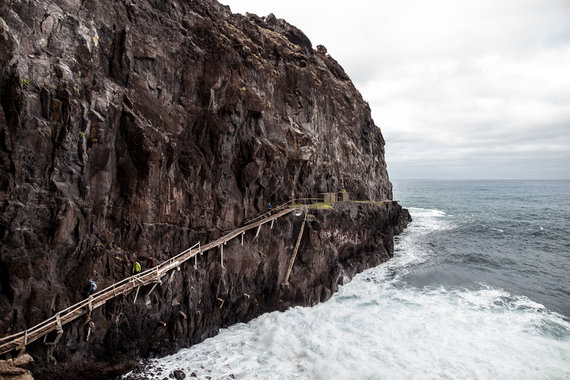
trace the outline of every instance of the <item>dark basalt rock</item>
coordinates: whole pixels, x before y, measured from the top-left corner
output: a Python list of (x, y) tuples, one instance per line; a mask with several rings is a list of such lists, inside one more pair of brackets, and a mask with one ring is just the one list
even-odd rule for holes
[(181, 370), (174, 370), (170, 376), (172, 378), (174, 378), (178, 380), (182, 380), (182, 379), (186, 378), (186, 374)]
[[(87, 280), (94, 277), (102, 288), (129, 275), (134, 259), (144, 263), (149, 256), (160, 262), (199, 241), (206, 243), (265, 211), (268, 204), (344, 189), (355, 199), (385, 200), (393, 197), (384, 159), (384, 139), (370, 117), (370, 110), (339, 64), (320, 45), (317, 50), (300, 30), (273, 16), (235, 15), (214, 0), (150, 1), (6, 0), (0, 6), (0, 335), (4, 336), (34, 325), (85, 297)], [(92, 314), (95, 326), (87, 343), (83, 320), (68, 324), (57, 347), (34, 343), (27, 348), (36, 360), (35, 375), (40, 378), (107, 378), (133, 367), (139, 357), (162, 355), (214, 335), (220, 327), (253, 318), (263, 312), (322, 301), (355, 273), (386, 259), (392, 254), (392, 237), (408, 220), (398, 204), (337, 204), (333, 210), (312, 211), (288, 288), (280, 285), (301, 224), (293, 214), (276, 222), (273, 230), (264, 228), (256, 241), (250, 235), (243, 246), (234, 241), (227, 244), (225, 269), (220, 266), (218, 252), (210, 251), (200, 259), (198, 271), (187, 264), (149, 295), (144, 288), (136, 304), (127, 296), (112, 300)]]

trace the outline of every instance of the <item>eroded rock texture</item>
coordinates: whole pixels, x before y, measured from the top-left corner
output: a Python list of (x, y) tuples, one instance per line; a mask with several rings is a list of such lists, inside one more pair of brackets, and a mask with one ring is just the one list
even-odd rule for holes
[[(206, 242), (266, 210), (268, 202), (278, 204), (292, 198), (312, 197), (322, 192), (346, 189), (352, 198), (382, 200), (392, 196), (384, 159), (384, 139), (371, 118), (369, 108), (337, 62), (320, 45), (315, 51), (307, 37), (299, 30), (276, 17), (238, 16), (213, 0), (151, 1), (5, 0), (0, 6), (0, 335), (6, 335), (31, 326), (84, 297), (87, 279), (95, 278), (101, 287), (129, 275), (133, 260), (166, 259), (198, 241)], [(299, 266), (294, 268), (291, 288), (280, 289), (285, 264), (299, 229), (292, 215), (277, 224), (271, 235), (228, 251), (227, 269), (219, 267), (219, 258), (204, 258), (200, 271), (184, 268), (172, 278), (172, 285), (163, 286), (135, 307), (122, 297), (98, 310), (94, 318), (96, 326), (87, 344), (81, 321), (68, 328), (60, 344), (50, 353), (40, 343), (29, 348), (39, 361), (38, 374), (103, 377), (124, 369), (125, 357), (165, 353), (213, 334), (222, 326), (292, 304), (308, 304), (326, 299), (335, 288), (342, 269), (352, 274), (391, 255), (391, 236), (403, 218), (398, 204), (358, 206), (369, 211), (349, 212), (351, 218), (368, 214), (357, 239), (347, 231), (341, 210), (318, 215), (302, 244)], [(217, 297), (226, 300), (221, 309)]]

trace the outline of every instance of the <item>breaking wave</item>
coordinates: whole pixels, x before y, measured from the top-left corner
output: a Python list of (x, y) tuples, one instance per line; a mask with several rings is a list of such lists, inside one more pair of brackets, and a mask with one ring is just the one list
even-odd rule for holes
[(406, 278), (440, 255), (438, 248), (429, 244), (429, 235), (456, 228), (453, 217), (442, 211), (432, 209), (412, 208), (414, 221), (403, 235), (397, 237), (395, 257), (387, 263), (359, 274), (328, 301), (311, 308), (297, 307), (282, 313), (276, 312), (263, 315), (246, 324), (237, 324), (195, 346), (164, 358), (150, 361), (145, 371), (146, 377), (162, 379), (176, 369), (184, 370), (188, 376), (193, 372), (198, 378), (229, 379), (264, 379), (287, 378), (310, 379), (336, 379), (473, 378), (478, 379), (501, 378), (533, 379), (540, 378), (570, 378), (570, 323), (564, 317), (529, 299), (482, 283), (475, 290), (444, 285), (413, 286)]

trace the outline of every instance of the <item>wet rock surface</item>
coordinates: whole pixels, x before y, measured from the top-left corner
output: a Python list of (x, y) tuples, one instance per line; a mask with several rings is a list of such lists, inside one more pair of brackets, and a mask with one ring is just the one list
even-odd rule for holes
[(172, 378), (174, 378), (178, 380), (182, 380), (182, 379), (186, 378), (186, 374), (181, 370), (174, 370), (170, 376)]
[(32, 357), (28, 354), (22, 354), (13, 359), (4, 360), (0, 360), (0, 380), (33, 380), (32, 373), (28, 370), (33, 367), (34, 361)]
[[(300, 30), (273, 16), (233, 15), (228, 8), (210, 0), (168, 1), (115, 1), (81, 2), (72, 0), (36, 1), (6, 0), (0, 6), (0, 336), (9, 335), (36, 324), (85, 297), (90, 277), (102, 288), (129, 275), (135, 259), (144, 264), (149, 257), (161, 262), (199, 241), (208, 242), (266, 210), (268, 204), (345, 189), (353, 199), (385, 200), (393, 197), (384, 159), (384, 139), (369, 115), (371, 111), (338, 63), (320, 45), (316, 50)], [(131, 295), (114, 299), (92, 313), (94, 325), (88, 343), (82, 319), (66, 326), (58, 346), (45, 346), (40, 340), (27, 348), (36, 360), (35, 375), (39, 378), (107, 378), (133, 368), (140, 357), (166, 354), (215, 334), (220, 327), (251, 319), (261, 313), (298, 304), (313, 304), (328, 298), (338, 285), (359, 271), (391, 256), (393, 236), (407, 219), (398, 204), (337, 204), (333, 210), (313, 210), (305, 231), (288, 287), (281, 284), (301, 223), (294, 214), (277, 221), (271, 230), (265, 225), (257, 239), (247, 234), (244, 245), (234, 239), (225, 248), (225, 268), (220, 267), (219, 251), (210, 251), (200, 259), (197, 271), (188, 263), (151, 292), (144, 288), (135, 305)]]

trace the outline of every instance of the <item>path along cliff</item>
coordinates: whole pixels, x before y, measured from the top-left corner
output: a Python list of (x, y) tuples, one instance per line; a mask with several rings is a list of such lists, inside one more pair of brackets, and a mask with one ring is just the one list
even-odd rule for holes
[[(94, 277), (102, 287), (129, 276), (134, 259), (144, 263), (149, 256), (160, 262), (199, 242), (209, 242), (267, 210), (268, 203), (277, 204), (322, 193), (347, 190), (352, 198), (376, 201), (393, 199), (384, 158), (384, 138), (370, 117), (370, 109), (339, 64), (320, 45), (316, 50), (300, 30), (273, 16), (238, 15), (213, 0), (151, 1), (6, 0), (0, 8), (0, 336), (24, 330), (85, 297), (87, 280)], [(206, 255), (197, 271), (190, 264), (134, 306), (131, 299), (116, 299), (93, 313), (94, 328), (87, 343), (82, 321), (69, 324), (57, 346), (46, 346), (39, 342), (27, 348), (37, 362), (34, 374), (39, 378), (104, 378), (126, 370), (137, 357), (163, 354), (200, 341), (232, 323), (248, 320), (263, 312), (322, 301), (353, 274), (388, 258), (392, 253), (392, 238), (408, 220), (398, 203), (341, 203), (311, 212), (288, 287), (280, 286), (301, 225), (291, 213), (242, 245), (226, 247), (227, 262), (223, 269), (214, 253)]]

